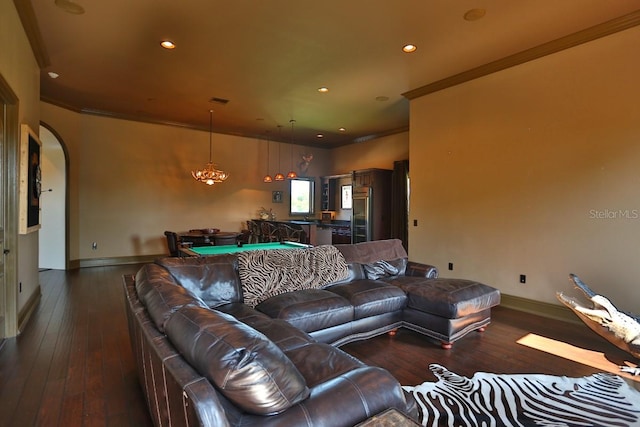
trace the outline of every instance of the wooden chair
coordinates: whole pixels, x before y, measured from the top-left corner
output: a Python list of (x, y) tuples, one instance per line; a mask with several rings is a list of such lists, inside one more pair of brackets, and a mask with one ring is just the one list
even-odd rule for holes
[(260, 223), (261, 229), (262, 242), (279, 242), (280, 240), (279, 231), (277, 225), (269, 221), (264, 221)]
[(255, 221), (251, 220), (247, 220), (247, 228), (249, 233), (248, 242), (249, 243), (259, 243), (261, 240), (261, 233), (259, 224)]
[(180, 245), (180, 241), (178, 237), (177, 233), (170, 231), (165, 231), (164, 234), (166, 236), (167, 244), (169, 250), (170, 256), (175, 257), (181, 256), (179, 251)]
[(306, 243), (306, 234), (302, 227), (298, 226), (292, 226), (288, 224), (282, 223), (278, 223), (279, 235), (281, 241), (290, 241), (295, 242)]

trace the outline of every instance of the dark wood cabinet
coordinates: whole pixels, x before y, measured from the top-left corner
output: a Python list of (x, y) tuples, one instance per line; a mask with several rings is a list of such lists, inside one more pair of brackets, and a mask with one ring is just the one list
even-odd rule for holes
[[(392, 171), (383, 169), (367, 169), (353, 172), (352, 176), (354, 200), (354, 208), (352, 220), (356, 220), (362, 223), (362, 213), (358, 219), (358, 213), (356, 208), (355, 197), (369, 197), (362, 205), (366, 205), (366, 226), (368, 230), (366, 234), (366, 240), (380, 240), (390, 238), (391, 232), (391, 183)], [(357, 230), (352, 221), (352, 233)], [(362, 236), (357, 239), (353, 239), (354, 242), (363, 239)]]
[(329, 177), (323, 177), (322, 180), (321, 208), (322, 211), (332, 211), (336, 210), (336, 180)]

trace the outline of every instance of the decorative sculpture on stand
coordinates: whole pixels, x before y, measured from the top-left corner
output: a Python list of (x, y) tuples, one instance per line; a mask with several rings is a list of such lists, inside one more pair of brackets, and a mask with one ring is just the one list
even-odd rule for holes
[[(591, 307), (582, 304), (574, 298), (566, 296), (561, 291), (556, 294), (558, 300), (573, 311), (589, 328), (621, 349), (627, 352), (636, 358), (640, 360), (640, 318), (630, 313), (620, 311), (605, 297), (594, 292), (574, 274), (570, 274), (570, 279), (577, 289), (581, 291), (591, 302)], [(640, 375), (640, 367), (621, 366), (621, 370), (635, 375)]]

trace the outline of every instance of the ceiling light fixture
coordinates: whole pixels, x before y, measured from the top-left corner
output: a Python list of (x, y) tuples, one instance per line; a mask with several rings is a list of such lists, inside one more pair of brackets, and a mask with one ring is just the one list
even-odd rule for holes
[(172, 41), (168, 40), (162, 40), (160, 44), (162, 47), (168, 50), (170, 50), (175, 49), (176, 45)]
[(221, 170), (216, 169), (212, 160), (212, 124), (213, 110), (210, 110), (210, 121), (209, 144), (209, 161), (202, 170), (192, 171), (191, 173), (193, 177), (196, 181), (204, 183), (208, 185), (212, 185), (216, 183), (220, 183), (225, 181), (229, 176), (229, 174)]
[(486, 9), (481, 9), (477, 8), (479, 9), (471, 9), (466, 12), (463, 16), (466, 21), (476, 21), (484, 17), (486, 13)]
[(290, 154), (290, 170), (287, 175), (287, 179), (293, 179), (297, 178), (297, 173), (294, 171), (293, 166), (293, 156), (294, 134), (294, 127), (295, 121), (296, 120), (292, 119), (290, 120), (291, 126), (291, 133)]
[(69, 13), (79, 15), (84, 14), (85, 12), (84, 8), (78, 4), (73, 2), (69, 0), (55, 0), (55, 5), (60, 8)]
[(406, 53), (411, 53), (417, 50), (417, 46), (412, 44), (407, 44), (402, 47), (402, 51)]
[(266, 183), (270, 183), (274, 180), (268, 172), (269, 168), (270, 153), (269, 148), (270, 144), (270, 140), (268, 138), (267, 140), (267, 165), (266, 170), (267, 172), (263, 179), (263, 182)]
[(320, 87), (319, 89), (318, 87), (318, 92), (325, 93), (326, 93), (330, 90), (326, 87)]
[[(280, 171), (280, 167), (281, 167), (280, 163), (281, 159), (281, 130), (282, 126), (278, 125), (279, 130), (279, 134), (278, 151), (278, 171)], [(277, 172), (274, 177), (275, 182), (276, 181), (284, 181), (285, 177), (281, 172)]]
[(59, 76), (59, 74), (55, 72), (51, 71), (49, 73), (48, 71), (48, 76), (53, 79), (57, 79)]

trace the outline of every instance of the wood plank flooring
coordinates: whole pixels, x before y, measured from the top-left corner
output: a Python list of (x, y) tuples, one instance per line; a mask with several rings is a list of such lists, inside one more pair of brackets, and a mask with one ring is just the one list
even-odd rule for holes
[[(121, 275), (135, 273), (139, 265), (89, 268), (67, 272), (51, 270), (40, 273), (42, 299), (26, 329), (19, 337), (6, 340), (0, 349), (0, 426), (147, 426), (151, 425), (136, 374), (127, 332)], [(556, 321), (499, 307), (493, 311), (493, 321), (485, 333), (473, 333), (459, 341), (449, 351), (440, 349), (437, 344), (412, 331), (401, 330), (394, 336), (384, 335), (365, 341), (348, 344), (341, 348), (367, 363), (387, 368), (402, 384), (411, 385), (434, 379), (428, 368), (429, 363), (438, 363), (461, 375), (471, 376), (476, 371), (515, 373), (544, 373), (556, 375), (581, 376), (601, 371), (574, 360), (576, 356), (561, 357), (516, 343), (519, 339), (530, 334), (556, 340), (554, 347), (561, 348), (567, 344), (588, 350), (614, 366), (629, 361), (629, 356), (597, 336), (583, 325)]]

